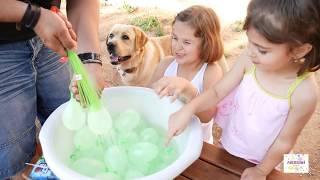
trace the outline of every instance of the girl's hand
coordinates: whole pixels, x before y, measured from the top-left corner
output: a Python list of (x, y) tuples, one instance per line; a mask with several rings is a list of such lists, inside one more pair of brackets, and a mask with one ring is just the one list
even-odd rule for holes
[(172, 114), (169, 118), (168, 125), (168, 129), (166, 143), (164, 144), (168, 145), (173, 137), (174, 136), (176, 136), (182, 133), (187, 126), (190, 121), (191, 121), (192, 115), (193, 115), (191, 111), (185, 108), (183, 108), (178, 111)]
[(241, 176), (241, 180), (266, 180), (266, 176), (267, 176), (262, 170), (255, 166), (256, 167), (253, 167), (245, 169)]
[(183, 101), (187, 102), (194, 98), (197, 94), (197, 89), (193, 87), (193, 85), (187, 80), (183, 78), (177, 77), (162, 77), (161, 79), (156, 82), (152, 85), (153, 88), (160, 97), (161, 98), (165, 96), (172, 96), (171, 100), (174, 101), (178, 98)]
[(63, 57), (67, 56), (65, 49), (75, 49), (76, 47), (76, 40), (75, 33), (72, 29), (72, 27), (68, 20), (60, 13), (55, 13), (49, 10), (42, 8), (41, 9), (41, 14), (38, 22), (34, 28), (35, 33), (38, 35), (46, 46), (59, 54)]

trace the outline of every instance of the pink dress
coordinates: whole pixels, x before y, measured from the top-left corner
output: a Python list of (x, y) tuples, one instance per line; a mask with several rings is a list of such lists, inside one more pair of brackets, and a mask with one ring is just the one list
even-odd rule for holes
[(245, 74), (243, 79), (237, 88), (236, 88), (218, 104), (216, 117), (214, 118), (218, 125), (222, 128), (221, 143), (223, 147), (231, 154), (245, 159), (256, 164), (262, 161), (265, 155), (277, 137), (285, 123), (290, 109), (290, 97), (298, 85), (306, 78), (308, 74), (297, 77), (293, 84), (289, 87), (287, 96), (283, 97), (275, 96), (263, 89), (257, 80), (255, 74), (255, 66), (250, 71)]

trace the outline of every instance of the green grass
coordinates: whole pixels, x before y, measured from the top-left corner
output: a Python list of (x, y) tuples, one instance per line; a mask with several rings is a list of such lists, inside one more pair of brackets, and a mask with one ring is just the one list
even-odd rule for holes
[(230, 25), (231, 28), (233, 32), (240, 32), (244, 30), (242, 30), (244, 23), (244, 22), (240, 20), (239, 20), (237, 21), (236, 21)]
[(130, 5), (125, 1), (123, 5), (122, 4), (122, 9), (128, 13), (130, 14), (131, 13), (135, 12), (137, 9), (138, 8)]
[(137, 17), (133, 19), (132, 19), (130, 23), (133, 25), (140, 27), (143, 31), (148, 32), (154, 32), (156, 36), (160, 36), (164, 35), (164, 33), (161, 24), (159, 20), (156, 16), (143, 16), (141, 17)]

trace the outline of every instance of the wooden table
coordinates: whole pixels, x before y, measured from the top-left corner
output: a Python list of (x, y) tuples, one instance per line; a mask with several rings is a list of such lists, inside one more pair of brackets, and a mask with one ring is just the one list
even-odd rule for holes
[[(198, 180), (239, 180), (244, 169), (254, 166), (254, 164), (249, 162), (245, 160), (234, 156), (222, 149), (210, 144), (204, 143), (204, 145), (199, 159), (197, 160), (179, 176), (175, 180), (187, 180), (191, 179)], [(303, 178), (297, 175), (285, 174), (279, 171), (273, 170), (271, 174), (267, 178), (267, 180), (299, 180)]]

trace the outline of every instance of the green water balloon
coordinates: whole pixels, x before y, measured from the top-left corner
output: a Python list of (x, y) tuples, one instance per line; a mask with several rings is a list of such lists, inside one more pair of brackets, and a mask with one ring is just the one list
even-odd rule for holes
[(178, 157), (178, 153), (175, 145), (171, 145), (167, 147), (166, 148), (163, 144), (160, 148), (158, 156), (148, 164), (150, 164), (148, 171), (149, 174), (151, 174), (159, 171), (163, 169), (174, 162), (177, 158)]
[(146, 128), (142, 130), (140, 134), (141, 140), (141, 141), (150, 142), (157, 145), (160, 141), (160, 136), (158, 132), (153, 128)]
[[(142, 119), (140, 114), (136, 110), (129, 109), (118, 115), (110, 126), (102, 128), (100, 121), (89, 123), (90, 110), (88, 113), (88, 125), (80, 129), (75, 131), (74, 140), (75, 149), (70, 157), (72, 166), (75, 166), (74, 163), (82, 159), (87, 159), (104, 164), (104, 171), (95, 171), (91, 173), (76, 166), (79, 170), (84, 172), (83, 174), (89, 175), (98, 179), (133, 179), (145, 176), (159, 171), (167, 166), (177, 159), (178, 153), (176, 146), (176, 144), (172, 143), (167, 147), (164, 146), (165, 133), (159, 129), (154, 127), (146, 121)], [(89, 162), (87, 166), (96, 166), (95, 163)], [(97, 119), (96, 116), (91, 116)]]
[(81, 158), (85, 158), (96, 159), (94, 160), (100, 161), (104, 163), (104, 158), (105, 150), (102, 148), (97, 146), (93, 146), (90, 148), (84, 149), (76, 148), (72, 153), (70, 156), (71, 160), (73, 160), (73, 161)]
[(128, 165), (130, 168), (130, 170), (132, 170), (140, 172), (145, 175), (148, 175), (149, 170), (150, 166), (150, 162), (140, 161), (132, 162), (130, 160)]
[(120, 132), (127, 131), (131, 131), (138, 127), (140, 123), (141, 119), (141, 118), (140, 114), (136, 111), (132, 109), (128, 109), (126, 110), (118, 116), (116, 123), (116, 129)]
[(138, 171), (133, 169), (129, 169), (126, 173), (124, 177), (125, 177), (126, 180), (130, 180), (142, 177), (144, 176), (144, 174)]
[(87, 127), (86, 126), (81, 129), (76, 131), (74, 135), (74, 140), (73, 138), (74, 146), (77, 148), (84, 149), (88, 149), (96, 145), (97, 140), (97, 136)]
[(156, 158), (159, 152), (159, 150), (157, 146), (151, 143), (147, 142), (140, 142), (132, 146), (131, 147), (130, 151), (128, 153), (129, 159), (132, 163), (141, 162), (149, 162)]
[(71, 98), (67, 103), (66, 107), (63, 112), (62, 115), (62, 121), (65, 127), (70, 130), (77, 130), (81, 128), (85, 125), (85, 114), (82, 107), (81, 106), (75, 99)]
[(167, 164), (169, 164), (173, 162), (173, 161), (177, 159), (178, 155), (178, 152), (176, 146), (171, 145), (167, 147), (165, 147), (161, 152), (161, 156), (159, 157), (163, 158), (161, 160)]
[(97, 174), (105, 171), (106, 170), (105, 165), (101, 162), (97, 161), (93, 159), (87, 158), (81, 158), (75, 161), (71, 164), (71, 168), (80, 173), (81, 174), (88, 176), (93, 177)]
[(92, 132), (96, 134), (96, 135), (107, 134), (109, 133), (111, 128), (112, 128), (112, 119), (108, 111), (104, 108), (100, 108), (99, 110), (95, 111), (89, 111), (88, 114), (88, 126)]
[(104, 160), (105, 163), (110, 171), (116, 172), (120, 174), (124, 174), (127, 169), (128, 161), (127, 155), (125, 150), (119, 146), (115, 145), (108, 148), (105, 153)]
[(132, 131), (126, 131), (128, 132), (123, 132), (119, 134), (118, 135), (118, 139), (117, 137), (118, 141), (117, 140), (118, 144), (124, 148), (129, 149), (132, 145), (136, 144), (139, 140), (139, 137), (136, 132)]
[(149, 165), (148, 170), (148, 174), (152, 174), (161, 170), (165, 168), (168, 164), (167, 164), (159, 159), (161, 159), (162, 158), (158, 157), (157, 158), (150, 162)]

